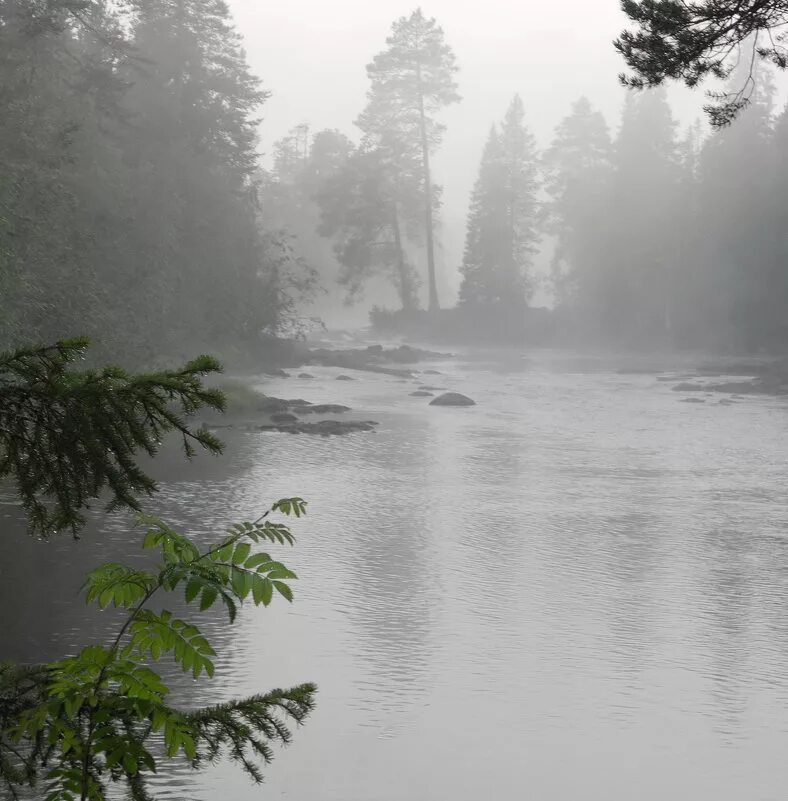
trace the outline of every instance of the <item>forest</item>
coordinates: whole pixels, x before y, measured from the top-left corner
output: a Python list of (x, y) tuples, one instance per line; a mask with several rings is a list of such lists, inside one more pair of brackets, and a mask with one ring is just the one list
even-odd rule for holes
[[(678, 127), (663, 88), (624, 94), (621, 120), (606, 121), (585, 96), (578, 99), (556, 126), (552, 141), (538, 145), (528, 126), (540, 111), (518, 94), (498, 120), (478, 121), (490, 130), (479, 163), (468, 212), (459, 298), (437, 297), (434, 244), (441, 236), (442, 189), (429, 167), (445, 132), (440, 112), (461, 100), (457, 59), (437, 21), (418, 10), (395, 21), (385, 45), (367, 67), (370, 88), (351, 131), (297, 126), (265, 155), (258, 147), (260, 118), (269, 94), (251, 73), (228, 7), (222, 0), (140, 0), (108, 5), (70, 1), (40, 4), (11, 0), (0, 8), (0, 286), (0, 343), (5, 347), (75, 335), (91, 337), (99, 354), (133, 364), (151, 364), (208, 350), (226, 358), (259, 351), (265, 336), (295, 336), (308, 328), (315, 304), (363, 303), (366, 287), (389, 285), (393, 309), (373, 309), (372, 320), (407, 335), (409, 323), (427, 320), (427, 334), (446, 327), (519, 340), (536, 290), (550, 299), (549, 336), (564, 343), (753, 350), (778, 348), (788, 336), (783, 318), (788, 296), (785, 225), (788, 123), (767, 64), (759, 67), (757, 84), (736, 125)], [(732, 87), (751, 79), (744, 65), (727, 78)]]
[[(435, 321), (421, 331), (478, 338), (484, 331), (515, 342), (524, 335), (529, 306), (537, 289), (551, 296), (554, 308), (548, 336), (564, 344), (597, 343), (606, 345), (746, 351), (775, 350), (788, 338), (783, 312), (788, 302), (788, 256), (784, 212), (788, 182), (786, 109), (777, 106), (775, 78), (763, 65), (756, 88), (734, 126), (710, 127), (700, 120), (682, 130), (672, 113), (667, 92), (661, 88), (624, 95), (621, 119), (611, 125), (586, 97), (579, 97), (556, 126), (552, 140), (540, 148), (529, 129), (528, 118), (538, 114), (518, 95), (490, 127), (470, 201), (457, 307), (447, 310), (447, 326)], [(374, 312), (382, 326), (405, 332), (409, 323), (420, 324), (425, 316), (409, 313), (419, 305), (417, 264), (423, 263), (424, 231), (417, 226), (405, 230), (405, 263), (412, 265), (407, 282), (382, 251), (375, 262), (367, 252), (360, 263), (359, 245), (380, 232), (371, 219), (355, 217), (342, 228), (333, 221), (350, 203), (339, 200), (337, 183), (351, 194), (354, 169), (368, 151), (334, 130), (316, 133), (311, 146), (295, 131), (279, 143), (272, 177), (289, 202), (280, 204), (282, 225), (298, 231), (296, 249), (309, 263), (333, 265), (329, 273), (353, 300), (376, 272), (385, 274), (397, 288), (403, 313)], [(418, 222), (422, 197), (416, 190), (397, 204)], [(346, 166), (325, 171), (325, 155), (329, 142)], [(749, 80), (744, 67), (730, 75), (729, 84), (734, 88)], [(315, 175), (330, 175), (315, 189)], [(546, 260), (551, 268), (547, 272), (536, 267)]]
[[(447, 110), (463, 102), (462, 63), (438, 20), (418, 8), (392, 20), (387, 37), (371, 43), (365, 94), (346, 130), (299, 123), (265, 152), (261, 133), (280, 124), (264, 117), (271, 93), (252, 70), (226, 0), (1, 0), (0, 9), (0, 496), (6, 532), (0, 540), (0, 603), (7, 631), (0, 654), (0, 798), (87, 801), (238, 795), (227, 768), (260, 785), (274, 757), (309, 717), (311, 736), (273, 794), (309, 798), (477, 797), (494, 783), (525, 782), (513, 795), (630, 797), (634, 786), (656, 801), (689, 792), (696, 798), (747, 798), (780, 777), (784, 708), (784, 415), (787, 362), (749, 357), (778, 355), (788, 342), (788, 116), (776, 77), (788, 64), (780, 30), (788, 23), (787, 0), (622, 0), (631, 27), (613, 44), (626, 63), (619, 118), (607, 119), (593, 96), (578, 96), (543, 142), (533, 132), (545, 113), (528, 93), (514, 93), (495, 118), (473, 120), (484, 146), (465, 156), (476, 168), (462, 244), (447, 249), (445, 166), (434, 169), (448, 135)], [(375, 340), (343, 331), (315, 343), (322, 309), (364, 307), (374, 337), (514, 347), (452, 353)], [(309, 585), (296, 615), (249, 624), (250, 608), (292, 603), (298, 574), (278, 556), (295, 543), (313, 497), (320, 523), (295, 559)], [(710, 77), (721, 83), (696, 123), (682, 125), (666, 83), (697, 85)], [(287, 481), (305, 494), (260, 500)], [(301, 683), (260, 692), (258, 683), (292, 676)], [(196, 685), (224, 672), (207, 694)], [(303, 398), (276, 397), (296, 384)]]

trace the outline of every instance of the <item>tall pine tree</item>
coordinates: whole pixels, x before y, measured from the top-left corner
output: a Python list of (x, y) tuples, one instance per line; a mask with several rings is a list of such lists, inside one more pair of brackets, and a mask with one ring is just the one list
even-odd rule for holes
[(367, 105), (356, 123), (365, 134), (364, 149), (383, 149), (385, 158), (400, 176), (391, 181), (393, 189), (408, 188), (414, 173), (414, 167), (418, 162), (418, 177), (423, 191), (424, 235), (427, 253), (429, 310), (439, 309), (434, 254), (434, 214), (438, 200), (432, 181), (430, 157), (441, 141), (445, 127), (435, 118), (442, 108), (460, 100), (454, 78), (457, 69), (453, 52), (445, 41), (444, 34), (434, 18), (428, 18), (418, 9), (409, 16), (400, 18), (392, 25), (392, 33), (386, 40), (387, 48), (375, 56), (367, 71), (370, 81)]

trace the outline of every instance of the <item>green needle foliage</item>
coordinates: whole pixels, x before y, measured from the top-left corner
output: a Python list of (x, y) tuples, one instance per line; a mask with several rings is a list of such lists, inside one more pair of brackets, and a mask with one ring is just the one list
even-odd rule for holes
[(185, 419), (204, 407), (223, 411), (225, 402), (220, 391), (203, 386), (202, 377), (222, 370), (217, 360), (202, 355), (178, 370), (134, 375), (116, 367), (80, 371), (73, 369), (73, 362), (82, 358), (89, 343), (86, 339), (71, 339), (48, 347), (32, 348), (0, 354), (0, 476), (13, 479), (33, 532), (45, 536), (65, 528), (76, 534), (84, 522), (84, 509), (105, 490), (109, 493), (109, 509), (124, 507), (139, 511), (138, 497), (155, 492), (155, 481), (136, 464), (137, 454), (155, 455), (164, 436), (172, 431), (180, 435), (187, 458), (192, 456), (197, 446), (216, 454), (222, 446), (208, 430), (191, 430)]
[(639, 88), (660, 86), (664, 81), (680, 81), (692, 89), (708, 78), (727, 79), (739, 64), (747, 64), (748, 75), (734, 90), (708, 93), (711, 101), (705, 109), (713, 126), (723, 127), (731, 123), (741, 110), (748, 105), (755, 89), (755, 60), (761, 59), (783, 69), (788, 68), (788, 51), (785, 45), (785, 26), (788, 21), (788, 2), (783, 0), (621, 0), (622, 10), (633, 24), (633, 29), (623, 31), (614, 44), (632, 73), (620, 76), (624, 85)]
[(154, 665), (167, 656), (196, 678), (213, 675), (215, 651), (197, 626), (165, 609), (151, 608), (154, 598), (178, 591), (201, 612), (221, 603), (232, 624), (242, 603), (268, 606), (277, 594), (291, 602), (294, 573), (263, 548), (295, 542), (288, 525), (268, 519), (275, 514), (302, 517), (307, 507), (299, 497), (279, 501), (257, 520), (233, 526), (216, 544), (202, 551), (193, 540), (150, 517), (142, 521), (147, 528), (142, 547), (158, 551), (160, 558), (155, 570), (147, 571), (116, 563), (105, 564), (90, 573), (83, 587), (87, 603), (127, 610), (127, 615), (111, 643), (86, 647), (76, 656), (38, 667), (0, 666), (0, 781), (14, 799), (29, 785), (48, 801), (105, 801), (111, 785), (124, 784), (132, 801), (149, 801), (148, 779), (165, 764), (176, 758), (185, 759), (195, 769), (222, 756), (236, 762), (256, 783), (262, 780), (262, 767), (272, 761), (272, 745), (290, 743), (292, 722), (301, 723), (313, 707), (316, 688), (310, 683), (196, 710), (182, 710), (168, 704), (169, 689)]

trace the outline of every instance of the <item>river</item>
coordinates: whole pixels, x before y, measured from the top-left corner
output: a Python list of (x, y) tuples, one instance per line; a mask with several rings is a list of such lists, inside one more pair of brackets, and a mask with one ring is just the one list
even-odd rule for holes
[[(309, 516), (293, 525), (299, 541), (285, 559), (300, 575), (295, 603), (245, 609), (232, 629), (216, 614), (203, 625), (221, 656), (214, 681), (178, 679), (178, 694), (190, 704), (314, 680), (319, 685), (318, 708), (267, 770), (262, 789), (222, 764), (193, 777), (182, 771), (157, 784), (158, 798), (201, 801), (285, 798), (300, 801), (475, 801), (480, 798), (606, 801), (765, 801), (785, 798), (788, 775), (788, 402), (753, 396), (731, 405), (688, 403), (652, 374), (620, 374), (615, 358), (544, 353), (479, 354), (422, 366), (441, 371), (418, 380), (466, 393), (479, 403), (468, 409), (438, 408), (408, 394), (416, 383), (361, 373), (354, 382), (335, 382), (336, 369), (309, 368), (316, 380), (272, 379), (264, 389), (274, 395), (348, 404), (381, 423), (377, 432), (326, 438), (227, 431), (227, 454), (185, 465), (169, 455), (158, 465), (163, 487), (150, 509), (206, 538), (227, 522), (254, 517), (277, 497), (298, 494), (309, 500)], [(138, 535), (119, 517), (99, 518), (79, 543), (63, 537), (44, 544), (23, 537), (15, 508), (7, 503), (0, 552), (0, 602), (3, 613), (0, 658), (39, 660), (68, 653), (87, 639), (102, 640), (116, 623), (112, 613), (90, 612), (76, 595), (84, 570), (98, 562), (134, 554)]]

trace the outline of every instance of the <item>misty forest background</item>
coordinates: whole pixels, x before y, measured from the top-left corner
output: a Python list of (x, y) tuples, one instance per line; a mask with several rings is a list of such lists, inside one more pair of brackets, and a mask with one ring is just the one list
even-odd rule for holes
[[(489, 132), (483, 152), (467, 154), (480, 165), (469, 206), (459, 297), (437, 297), (431, 251), (441, 241), (441, 188), (430, 180), (429, 159), (441, 146), (441, 109), (461, 100), (459, 65), (438, 23), (417, 11), (394, 22), (391, 37), (368, 67), (369, 92), (353, 131), (294, 129), (268, 154), (260, 154), (256, 137), (268, 94), (249, 69), (226, 3), (221, 0), (127, 0), (112, 4), (5, 0), (0, 12), (0, 348), (85, 334), (97, 344), (97, 357), (150, 365), (208, 350), (228, 359), (261, 349), (262, 335), (290, 336), (303, 331), (309, 316), (336, 299), (356, 302), (388, 285), (391, 310), (373, 309), (372, 320), (381, 329), (518, 342), (528, 338), (560, 344), (649, 345), (753, 351), (774, 350), (788, 343), (788, 111), (777, 105), (774, 79), (762, 65), (748, 105), (735, 125), (714, 131), (699, 123), (681, 131), (663, 90), (625, 94), (621, 119), (607, 122), (588, 99), (579, 97), (556, 127), (552, 141), (539, 146), (527, 123), (541, 112), (517, 95), (497, 120), (478, 120)], [(414, 47), (425, 57), (414, 84), (403, 70)], [(552, 297), (553, 312), (531, 310), (536, 294)], [(749, 82), (749, 63), (730, 77), (733, 89)]]

